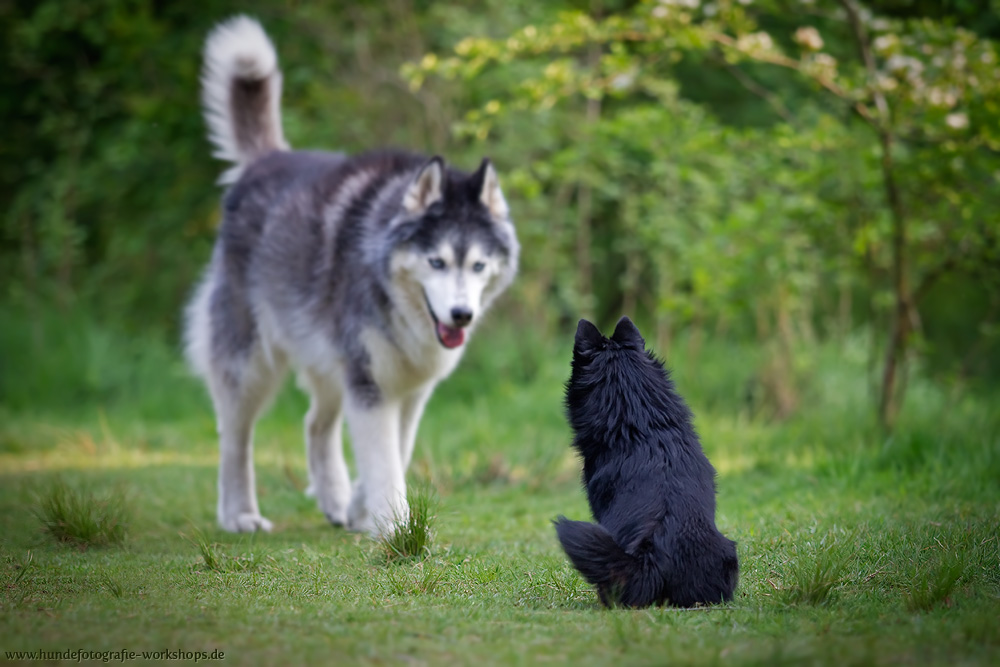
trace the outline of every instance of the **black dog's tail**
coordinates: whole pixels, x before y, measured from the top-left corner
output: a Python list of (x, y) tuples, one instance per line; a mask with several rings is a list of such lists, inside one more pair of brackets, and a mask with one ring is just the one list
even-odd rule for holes
[(633, 607), (644, 607), (660, 601), (656, 599), (658, 588), (654, 583), (661, 578), (658, 572), (649, 571), (655, 564), (627, 553), (615, 541), (610, 533), (599, 524), (569, 520), (561, 516), (554, 522), (557, 534), (564, 550), (575, 567), (587, 581), (596, 587), (601, 600), (607, 606), (619, 605)]

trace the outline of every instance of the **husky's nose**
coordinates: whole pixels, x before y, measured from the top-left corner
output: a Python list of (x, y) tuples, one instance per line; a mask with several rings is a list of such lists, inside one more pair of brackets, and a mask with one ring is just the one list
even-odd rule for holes
[(463, 306), (459, 306), (451, 308), (451, 315), (454, 325), (458, 327), (465, 327), (472, 321), (473, 315), (472, 311), (470, 308)]

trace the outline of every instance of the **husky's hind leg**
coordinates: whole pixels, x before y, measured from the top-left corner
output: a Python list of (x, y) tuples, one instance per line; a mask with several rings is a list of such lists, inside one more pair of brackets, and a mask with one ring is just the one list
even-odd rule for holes
[(306, 417), (305, 429), (310, 486), (306, 492), (316, 496), (319, 507), (333, 525), (342, 526), (347, 524), (347, 511), (351, 493), (349, 476), (343, 452), (342, 423), (342, 402), (343, 390), (336, 380), (327, 375), (307, 371), (303, 373), (302, 380), (311, 397), (311, 405)]
[(255, 420), (274, 394), (284, 373), (284, 363), (273, 360), (269, 365), (258, 352), (237, 367), (213, 368), (209, 376), (209, 383), (215, 407), (220, 444), (220, 457), (217, 516), (220, 527), (231, 532), (271, 531), (272, 523), (260, 514), (257, 501), (253, 460), (253, 428)]

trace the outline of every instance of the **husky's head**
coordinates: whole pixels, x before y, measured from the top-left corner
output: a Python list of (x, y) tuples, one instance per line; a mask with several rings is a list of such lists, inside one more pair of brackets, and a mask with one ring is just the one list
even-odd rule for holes
[(479, 169), (472, 176), (447, 168), (441, 158), (435, 157), (422, 166), (405, 189), (392, 234), (395, 250), (390, 265), (391, 281), (407, 293), (410, 307), (423, 313), (417, 318), (434, 330), (440, 344), (449, 350), (463, 345), (466, 335), (490, 304), (511, 282), (516, 272), (519, 248), (509, 213), (495, 170), (488, 159), (484, 159)]

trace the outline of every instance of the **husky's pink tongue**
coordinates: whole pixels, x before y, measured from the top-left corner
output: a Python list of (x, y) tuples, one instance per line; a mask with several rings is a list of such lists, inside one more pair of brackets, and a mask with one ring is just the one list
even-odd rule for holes
[(462, 345), (464, 341), (464, 329), (460, 328), (451, 327), (438, 322), (437, 325), (437, 332), (441, 342), (446, 347), (450, 349), (456, 348)]

